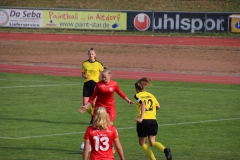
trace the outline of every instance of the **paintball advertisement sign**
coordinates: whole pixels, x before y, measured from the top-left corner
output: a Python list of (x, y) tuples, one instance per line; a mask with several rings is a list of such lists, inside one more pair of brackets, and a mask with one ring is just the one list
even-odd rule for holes
[(47, 11), (43, 11), (43, 19), (44, 19), (43, 23), (43, 27), (52, 28), (60, 28), (75, 29), (79, 29), (100, 30), (126, 30), (127, 26), (126, 22), (127, 16), (126, 18), (126, 13), (116, 12), (93, 12), (65, 11), (58, 11), (54, 10), (50, 11), (45, 10)]

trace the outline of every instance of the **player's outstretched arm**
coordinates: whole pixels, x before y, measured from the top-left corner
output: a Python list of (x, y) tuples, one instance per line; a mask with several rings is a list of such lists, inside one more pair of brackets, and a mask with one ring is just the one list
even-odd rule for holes
[(90, 105), (90, 103), (88, 101), (85, 105), (80, 107), (79, 110), (80, 113), (84, 113)]
[(135, 103), (127, 98), (129, 97), (126, 97), (125, 99), (128, 103), (132, 105), (133, 104)]

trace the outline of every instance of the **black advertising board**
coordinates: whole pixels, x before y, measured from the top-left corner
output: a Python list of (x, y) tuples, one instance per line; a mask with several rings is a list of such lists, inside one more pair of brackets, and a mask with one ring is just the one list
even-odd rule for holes
[(210, 13), (198, 12), (200, 13), (194, 12), (144, 12), (138, 11), (140, 12), (127, 12), (127, 30), (130, 31), (142, 31), (165, 32), (189, 32), (193, 33), (198, 32), (228, 32), (228, 19), (230, 15), (235, 14), (240, 14), (238, 13)]
[[(215, 26), (214, 28), (214, 23), (212, 23), (213, 25), (211, 26), (211, 22), (209, 22), (205, 25), (207, 25), (206, 29), (207, 28), (206, 32), (228, 32), (228, 18), (231, 14), (232, 16), (232, 13), (206, 13), (206, 15), (208, 19), (212, 19), (215, 20)], [(208, 31), (208, 27), (210, 28)]]

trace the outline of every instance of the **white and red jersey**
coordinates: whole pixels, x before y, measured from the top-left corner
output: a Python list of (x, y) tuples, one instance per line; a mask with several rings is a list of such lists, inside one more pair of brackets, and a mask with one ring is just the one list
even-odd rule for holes
[(92, 103), (95, 98), (97, 97), (95, 106), (94, 107), (95, 111), (99, 106), (105, 107), (109, 115), (111, 121), (113, 122), (116, 117), (116, 113), (114, 96), (114, 92), (115, 92), (121, 97), (124, 99), (126, 98), (126, 96), (120, 89), (117, 82), (110, 80), (109, 84), (108, 82), (107, 84), (102, 81), (99, 81), (96, 85), (95, 89), (88, 102), (91, 103)]
[(112, 148), (113, 148), (114, 140), (115, 138), (119, 138), (118, 133), (116, 129), (112, 124), (111, 126), (109, 126), (107, 130), (98, 130), (91, 126), (88, 127), (85, 134), (84, 139), (89, 140), (90, 140), (91, 148), (92, 148), (90, 156), (90, 160), (114, 160), (114, 156)]

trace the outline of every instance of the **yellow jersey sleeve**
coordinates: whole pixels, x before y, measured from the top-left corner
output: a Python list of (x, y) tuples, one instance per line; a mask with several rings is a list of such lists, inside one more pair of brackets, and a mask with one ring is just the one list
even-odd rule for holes
[(159, 103), (155, 97), (155, 96), (148, 92), (144, 91), (145, 92), (140, 92), (136, 94), (135, 94), (134, 98), (136, 103), (135, 103), (137, 107), (138, 115), (139, 117), (141, 114), (141, 103), (145, 103), (146, 106), (144, 115), (143, 119), (156, 119), (156, 106), (159, 106)]
[(84, 61), (82, 65), (82, 72), (87, 75), (88, 78), (83, 81), (86, 82), (92, 80), (96, 82), (100, 81), (99, 80), (100, 74), (103, 70), (103, 66), (101, 62), (97, 61), (97, 60), (93, 62), (91, 62), (89, 60), (85, 61)]

